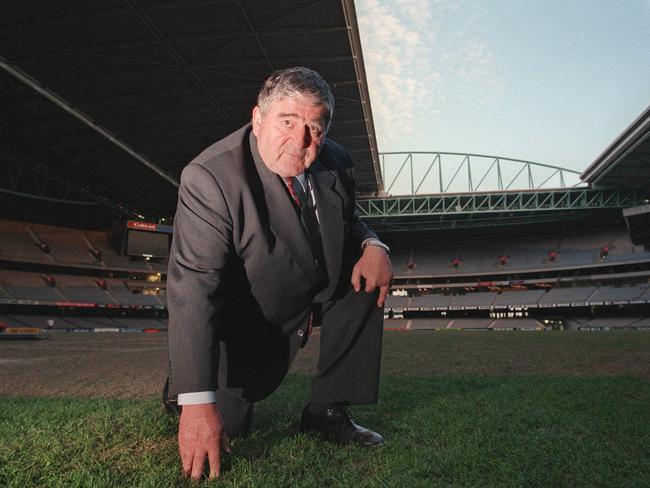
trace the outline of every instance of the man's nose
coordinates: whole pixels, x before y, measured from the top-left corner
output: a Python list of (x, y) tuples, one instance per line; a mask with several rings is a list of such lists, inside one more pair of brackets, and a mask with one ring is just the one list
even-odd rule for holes
[(294, 137), (297, 143), (301, 144), (303, 148), (307, 147), (311, 144), (312, 140), (311, 132), (308, 126), (300, 126), (299, 124), (294, 132)]

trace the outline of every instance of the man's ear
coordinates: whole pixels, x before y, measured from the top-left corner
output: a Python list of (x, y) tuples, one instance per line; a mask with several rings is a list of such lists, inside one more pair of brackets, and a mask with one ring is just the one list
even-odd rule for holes
[(261, 112), (258, 106), (253, 107), (252, 118), (252, 128), (253, 132), (257, 137), (259, 129), (259, 128), (261, 124), (262, 116)]

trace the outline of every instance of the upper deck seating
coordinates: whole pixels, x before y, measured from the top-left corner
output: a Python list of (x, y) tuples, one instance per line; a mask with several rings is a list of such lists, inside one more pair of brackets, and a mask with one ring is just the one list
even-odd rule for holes
[(0, 219), (0, 259), (15, 261), (42, 263), (52, 263), (52, 258), (38, 249), (38, 242), (36, 237), (31, 233), (29, 229), (24, 223)]
[[(108, 231), (83, 230), (0, 219), (0, 259), (12, 261), (31, 263), (56, 264), (70, 266), (124, 270), (149, 273), (156, 272), (166, 273), (167, 261), (157, 262), (149, 262), (133, 261), (125, 256), (121, 256), (111, 242)], [(48, 252), (44, 252), (39, 249), (39, 244), (44, 244)]]
[[(484, 274), (513, 271), (544, 270), (558, 268), (572, 268), (612, 262), (639, 260), (650, 261), (650, 252), (632, 244), (626, 229), (622, 224), (614, 228), (585, 230), (567, 228), (559, 238), (555, 231), (546, 234), (530, 235), (524, 232), (520, 235), (483, 237), (479, 234), (447, 237), (409, 236), (394, 244), (392, 259), (396, 276), (434, 276)], [(601, 252), (606, 247), (608, 251), (607, 255), (602, 257)], [(551, 258), (550, 252), (556, 252), (555, 258)], [(455, 259), (459, 260), (456, 267), (452, 263)], [(505, 260), (502, 264), (501, 255)]]
[(30, 225), (29, 227), (38, 238), (40, 242), (46, 243), (49, 247), (51, 256), (57, 263), (66, 264), (95, 264), (99, 262), (90, 252), (90, 248), (89, 243), (84, 240), (83, 232), (74, 229), (46, 226), (38, 226)]

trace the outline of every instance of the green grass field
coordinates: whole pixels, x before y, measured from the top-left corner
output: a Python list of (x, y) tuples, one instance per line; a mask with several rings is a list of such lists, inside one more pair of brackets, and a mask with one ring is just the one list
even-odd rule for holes
[[(437, 486), (650, 487), (650, 333), (644, 332), (579, 333), (464, 333), (422, 331), (409, 333), (387, 332), (379, 406), (353, 408), (356, 420), (386, 435), (386, 445), (375, 449), (333, 446), (296, 432), (298, 417), (308, 394), (309, 377), (298, 367), (274, 395), (257, 406), (252, 436), (232, 441), (232, 454), (225, 456), (225, 470), (220, 480), (204, 484), (217, 486), (292, 487), (352, 486), (423, 487)], [(176, 421), (163, 414), (157, 398), (136, 400), (85, 398), (32, 398), (0, 396), (0, 486), (193, 486), (181, 477), (175, 442)], [(307, 371), (310, 357), (297, 361)]]

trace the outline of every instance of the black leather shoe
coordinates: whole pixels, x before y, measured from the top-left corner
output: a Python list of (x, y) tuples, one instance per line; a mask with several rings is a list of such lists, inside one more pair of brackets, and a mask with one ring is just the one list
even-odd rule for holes
[(326, 409), (323, 413), (319, 414), (312, 413), (308, 405), (303, 409), (299, 428), (301, 432), (312, 432), (317, 433), (330, 440), (341, 443), (352, 443), (367, 447), (372, 447), (380, 445), (384, 442), (384, 438), (379, 434), (356, 424), (352, 419), (344, 407), (338, 406)]

